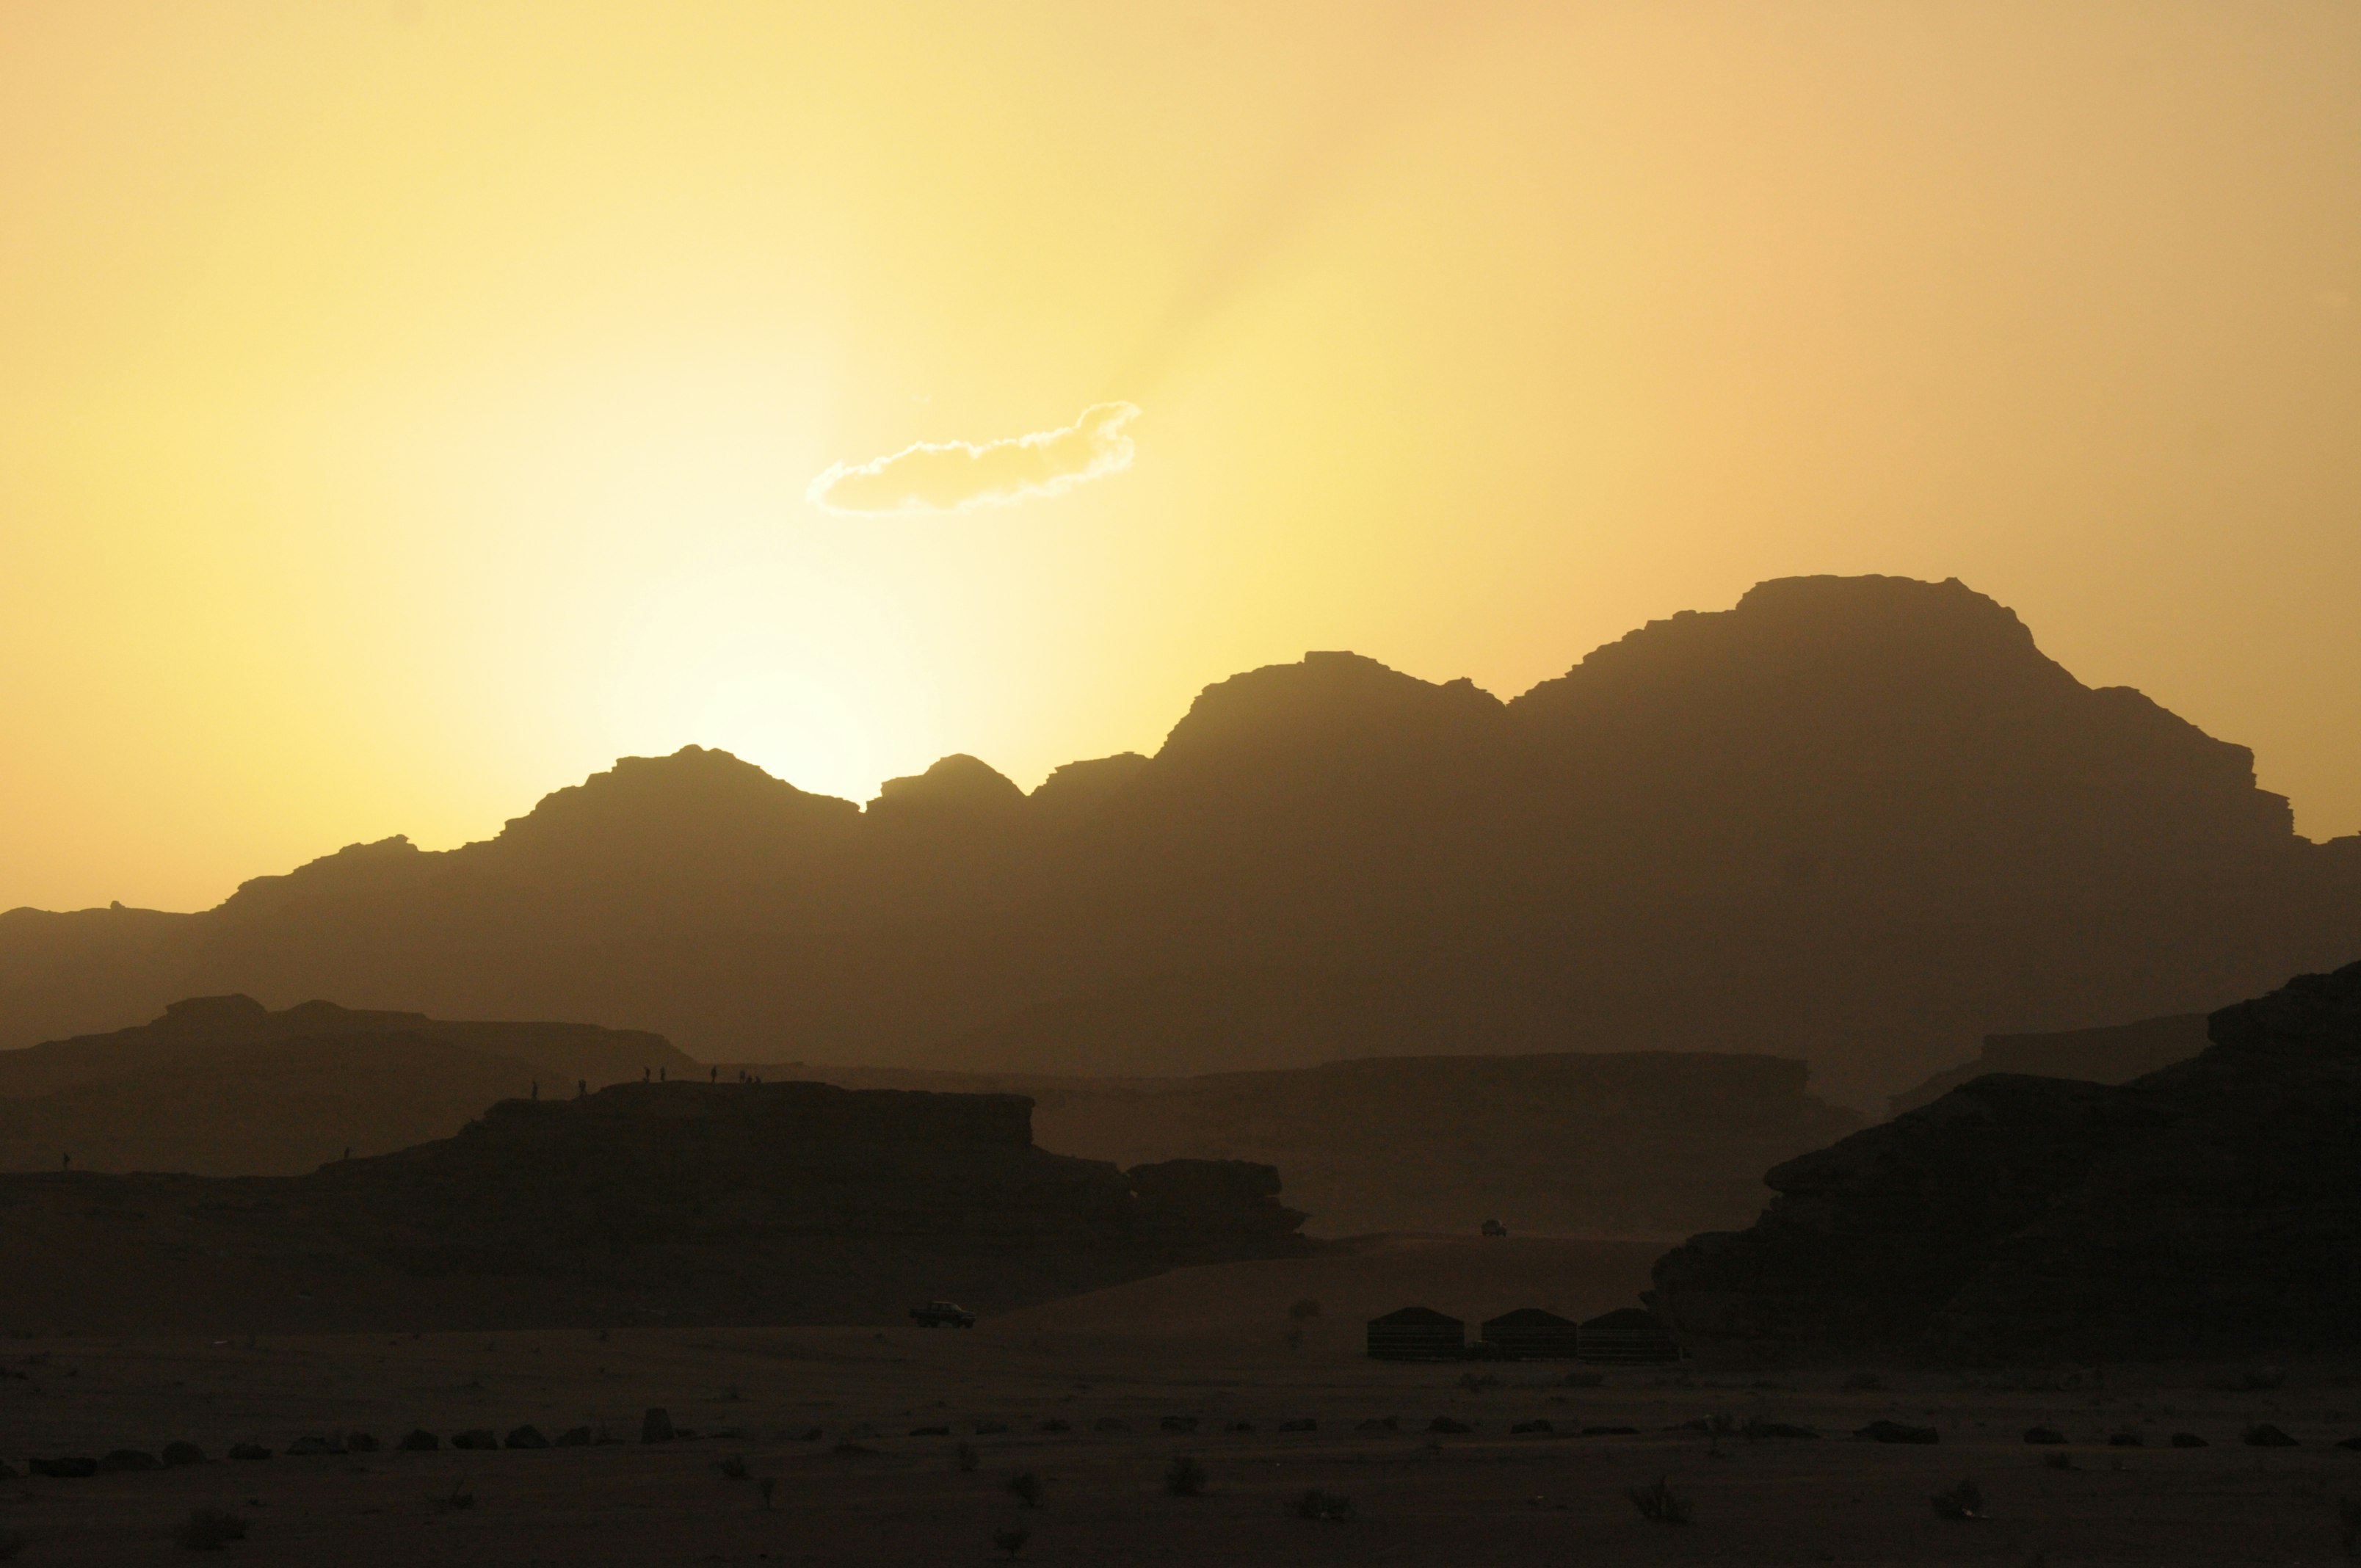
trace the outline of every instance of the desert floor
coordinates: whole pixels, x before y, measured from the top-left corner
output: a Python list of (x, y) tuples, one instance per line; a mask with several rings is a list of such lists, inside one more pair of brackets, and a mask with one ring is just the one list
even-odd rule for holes
[[(0, 1341), (0, 1455), (21, 1475), (27, 1458), (197, 1442), (214, 1462), (170, 1471), (0, 1481), (0, 1529), (25, 1564), (187, 1562), (172, 1533), (197, 1506), (224, 1505), (250, 1521), (221, 1561), (297, 1563), (984, 1563), (1005, 1560), (994, 1538), (1022, 1530), (1016, 1562), (1054, 1563), (2102, 1563), (2324, 1562), (2343, 1552), (2342, 1498), (2361, 1496), (2361, 1454), (2335, 1444), (2361, 1429), (2361, 1369), (2208, 1367), (1975, 1376), (1886, 1366), (1801, 1368), (1756, 1376), (1672, 1371), (1582, 1369), (1560, 1363), (1386, 1365), (1359, 1354), (1365, 1317), (1414, 1300), (1476, 1319), (1528, 1303), (1583, 1315), (1631, 1301), (1654, 1244), (1389, 1238), (1317, 1259), (1195, 1269), (988, 1321), (974, 1330), (825, 1328), (153, 1338), (76, 1336)], [(229, 1444), (364, 1431), (386, 1443), (420, 1426), (444, 1437), (443, 1449), (225, 1462)], [(543, 1451), (452, 1452), (455, 1431), (533, 1423), (549, 1435), (585, 1423), (623, 1442)], [(1722, 1416), (1812, 1425), (1822, 1439), (1750, 1441), (1684, 1426)], [(1644, 1520), (1626, 1493), (1663, 1476), (1695, 1509), (1685, 1526)], [(1878, 1418), (1938, 1428), (1937, 1445), (1886, 1445), (1850, 1435)], [(1940, 1518), (1929, 1497), (1971, 1478), (1982, 1490), (1984, 1519)], [(1349, 1519), (1302, 1519), (1290, 1508), (1310, 1488), (1350, 1499)], [(638, 1441), (648, 1406), (699, 1435), (665, 1444)], [(1202, 1464), (1203, 1495), (1172, 1496), (1165, 1476), (1182, 1454)], [(2241, 1434), (2257, 1420), (2283, 1427), (2296, 1447), (2248, 1447)], [(2021, 1433), (2038, 1423), (2068, 1433), (2065, 1448), (2027, 1447)], [(1038, 1506), (1024, 1506), (1008, 1483), (1038, 1476)], [(2169, 1448), (2172, 1431), (2198, 1432), (2210, 1447)], [(1638, 1435), (1578, 1435), (1592, 1426), (1637, 1427)], [(1540, 1420), (1554, 1431), (1511, 1435), (1511, 1424)], [(1280, 1433), (1277, 1423), (1310, 1418), (1318, 1431)], [(1440, 1415), (1474, 1430), (1431, 1435)]]

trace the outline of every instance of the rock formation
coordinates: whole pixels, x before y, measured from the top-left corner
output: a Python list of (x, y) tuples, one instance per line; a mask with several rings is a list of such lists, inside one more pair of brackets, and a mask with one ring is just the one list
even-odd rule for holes
[(2329, 1352), (2361, 1344), (2361, 962), (2213, 1013), (2202, 1055), (2120, 1086), (2000, 1074), (1973, 1080), (1927, 1106), (1773, 1169), (1766, 1179), (1779, 1196), (1749, 1231), (1697, 1236), (1657, 1263), (1655, 1302), (1697, 1348), (1761, 1355), (1894, 1350), (1959, 1358), (2139, 1358)]
[(1365, 1059), (1293, 1069), (1153, 1080), (935, 1073), (886, 1069), (799, 1069), (847, 1086), (1012, 1091), (1033, 1097), (1038, 1136), (1057, 1150), (1126, 1164), (1183, 1157), (1240, 1158), (1274, 1164), (1287, 1172), (1290, 1203), (1308, 1212), (1314, 1234), (1334, 1237), (1384, 1231), (1468, 1234), (1486, 1217), (1503, 1217), (1512, 1233), (1664, 1238), (1746, 1222), (1765, 1201), (1763, 1169), (1858, 1127), (1861, 1117), (1808, 1095), (1803, 1062), (1765, 1057), (1652, 1052)]
[[(1122, 1169), (1037, 1149), (1023, 1097), (849, 1091), (810, 1082), (752, 1085), (631, 1081), (577, 1100), (505, 1100), (453, 1137), (373, 1158), (337, 1161), (302, 1178), (258, 1179), (43, 1174), (0, 1177), (12, 1245), (38, 1249), (43, 1260), (0, 1259), (42, 1277), (31, 1294), (0, 1291), (0, 1321), (23, 1332), (133, 1269), (164, 1282), (153, 1303), (107, 1302), (111, 1326), (317, 1327), (530, 1326), (641, 1321), (755, 1323), (897, 1321), (912, 1301), (949, 1296), (988, 1312), (1192, 1264), (1283, 1255), (1300, 1249), (1301, 1214), (1279, 1203), (1279, 1176), (1268, 1165), (1186, 1161)], [(226, 1270), (309, 1280), (196, 1316)]]
[(182, 999), (145, 1026), (0, 1053), (0, 1170), (53, 1170), (70, 1152), (78, 1169), (185, 1171), (211, 1175), (294, 1175), (349, 1153), (372, 1156), (453, 1134), (494, 1101), (539, 1092), (565, 1096), (657, 1072), (702, 1076), (705, 1070), (656, 1035), (578, 1025), (445, 1022), (409, 1013), (357, 1011), (317, 1001), (274, 1014), (248, 996), (232, 995)]
[(1936, 1075), (1889, 1100), (1888, 1113), (1894, 1116), (1929, 1103), (1950, 1090), (1983, 1075), (2007, 1073), (2112, 1084), (2123, 1083), (2197, 1055), (2207, 1044), (2205, 1014), (2188, 1014), (2100, 1028), (2048, 1033), (1987, 1036), (1976, 1058)]
[(2361, 838), (2319, 846), (2294, 835), (2285, 801), (2255, 787), (2251, 758), (2125, 688), (2089, 689), (2040, 652), (2013, 613), (1956, 582), (1813, 576), (1762, 584), (1729, 611), (1654, 621), (1507, 704), (1463, 680), (1432, 685), (1349, 653), (1316, 653), (1208, 686), (1153, 756), (1070, 765), (1028, 797), (974, 758), (950, 758), (859, 806), (800, 791), (717, 751), (635, 759), (552, 795), (490, 840), (431, 854), (391, 838), (247, 883), (217, 909), (182, 916), (128, 910), (0, 914), (0, 1045), (119, 1025), (192, 992), (239, 991), (281, 1003), (314, 996), (470, 1018), (574, 1017), (661, 1032), (697, 1057), (1128, 1074), (1256, 1069), (1372, 1056), (1617, 1049), (1744, 1050), (1809, 1058), (1827, 1092), (1864, 1104), (1971, 1053), (1982, 1036), (2201, 1011), (2361, 949)]

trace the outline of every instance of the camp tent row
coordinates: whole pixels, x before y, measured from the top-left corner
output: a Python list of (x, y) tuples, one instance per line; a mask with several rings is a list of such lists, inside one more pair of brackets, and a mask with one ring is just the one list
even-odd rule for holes
[(1468, 1345), (1464, 1321), (1427, 1308), (1411, 1306), (1367, 1321), (1367, 1354), (1373, 1358), (1395, 1360), (1455, 1359), (1474, 1354), (1509, 1358), (1563, 1358), (1610, 1365), (1647, 1365), (1677, 1361), (1681, 1352), (1670, 1332), (1652, 1313), (1642, 1308), (1623, 1308), (1579, 1323), (1538, 1308), (1518, 1309), (1482, 1322), (1477, 1344)]

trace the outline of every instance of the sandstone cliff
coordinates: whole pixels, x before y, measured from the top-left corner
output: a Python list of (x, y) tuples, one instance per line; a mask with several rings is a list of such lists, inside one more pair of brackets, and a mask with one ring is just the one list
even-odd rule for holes
[(2120, 1087), (2002, 1074), (1975, 1080), (1924, 1107), (1773, 1169), (1766, 1179), (1779, 1196), (1749, 1231), (1697, 1236), (1656, 1265), (1656, 1302), (1697, 1348), (1785, 1354), (1891, 1349), (1957, 1357), (2155, 1357), (2346, 1350), (2361, 1343), (2361, 962), (2213, 1013), (2203, 1054)]

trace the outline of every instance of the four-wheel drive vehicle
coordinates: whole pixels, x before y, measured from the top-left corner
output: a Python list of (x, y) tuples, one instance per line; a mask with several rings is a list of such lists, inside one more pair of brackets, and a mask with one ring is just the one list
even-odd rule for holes
[(919, 1324), (929, 1328), (945, 1325), (961, 1328), (972, 1328), (976, 1321), (975, 1314), (952, 1302), (939, 1300), (910, 1309), (910, 1315)]

